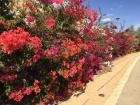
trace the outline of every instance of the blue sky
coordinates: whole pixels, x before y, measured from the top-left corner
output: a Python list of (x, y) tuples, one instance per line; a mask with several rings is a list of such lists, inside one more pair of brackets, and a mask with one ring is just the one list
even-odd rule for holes
[(102, 13), (107, 14), (106, 18), (110, 18), (114, 19), (118, 17), (121, 18), (120, 20), (122, 23), (125, 22), (125, 26), (127, 27), (131, 25), (134, 25), (136, 27), (140, 26), (140, 0), (90, 0), (90, 7), (97, 10), (100, 8), (101, 8), (102, 12)]

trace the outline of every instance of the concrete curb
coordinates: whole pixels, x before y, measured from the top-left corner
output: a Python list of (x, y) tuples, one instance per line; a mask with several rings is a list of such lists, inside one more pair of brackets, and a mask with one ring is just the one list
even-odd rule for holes
[(126, 72), (122, 78), (120, 80), (117, 86), (114, 90), (110, 97), (108, 98), (104, 105), (116, 105), (119, 98), (122, 92), (124, 87), (127, 82), (130, 75), (133, 69), (140, 58), (139, 56), (137, 59), (136, 57), (136, 59)]

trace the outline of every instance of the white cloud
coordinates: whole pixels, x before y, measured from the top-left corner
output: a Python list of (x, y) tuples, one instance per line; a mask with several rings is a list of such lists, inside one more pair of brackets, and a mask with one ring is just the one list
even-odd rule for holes
[(139, 27), (140, 29), (140, 24), (136, 24), (135, 26), (134, 24), (134, 28), (136, 31)]
[(110, 13), (109, 13), (105, 15), (107, 16), (105, 17), (110, 17), (114, 15)]
[(105, 23), (108, 22), (112, 22), (111, 18), (105, 18), (101, 20), (101, 21)]

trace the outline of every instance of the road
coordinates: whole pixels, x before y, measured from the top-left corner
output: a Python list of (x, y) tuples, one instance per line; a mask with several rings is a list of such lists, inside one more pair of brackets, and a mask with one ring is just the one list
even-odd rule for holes
[(135, 66), (126, 84), (125, 85), (125, 86), (120, 96), (116, 105), (140, 105), (140, 59)]

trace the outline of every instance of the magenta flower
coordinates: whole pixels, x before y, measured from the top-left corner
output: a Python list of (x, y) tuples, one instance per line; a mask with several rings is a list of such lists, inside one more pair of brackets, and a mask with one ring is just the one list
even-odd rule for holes
[(53, 46), (50, 50), (52, 55), (56, 55), (58, 53), (59, 49), (59, 47), (57, 47)]
[(54, 4), (52, 3), (62, 4), (63, 2), (63, 0), (38, 0), (43, 4)]
[(48, 2), (48, 0), (38, 0), (43, 4), (47, 4)]
[(33, 16), (26, 16), (25, 20), (26, 24), (32, 26), (33, 28), (35, 24), (35, 20)]

